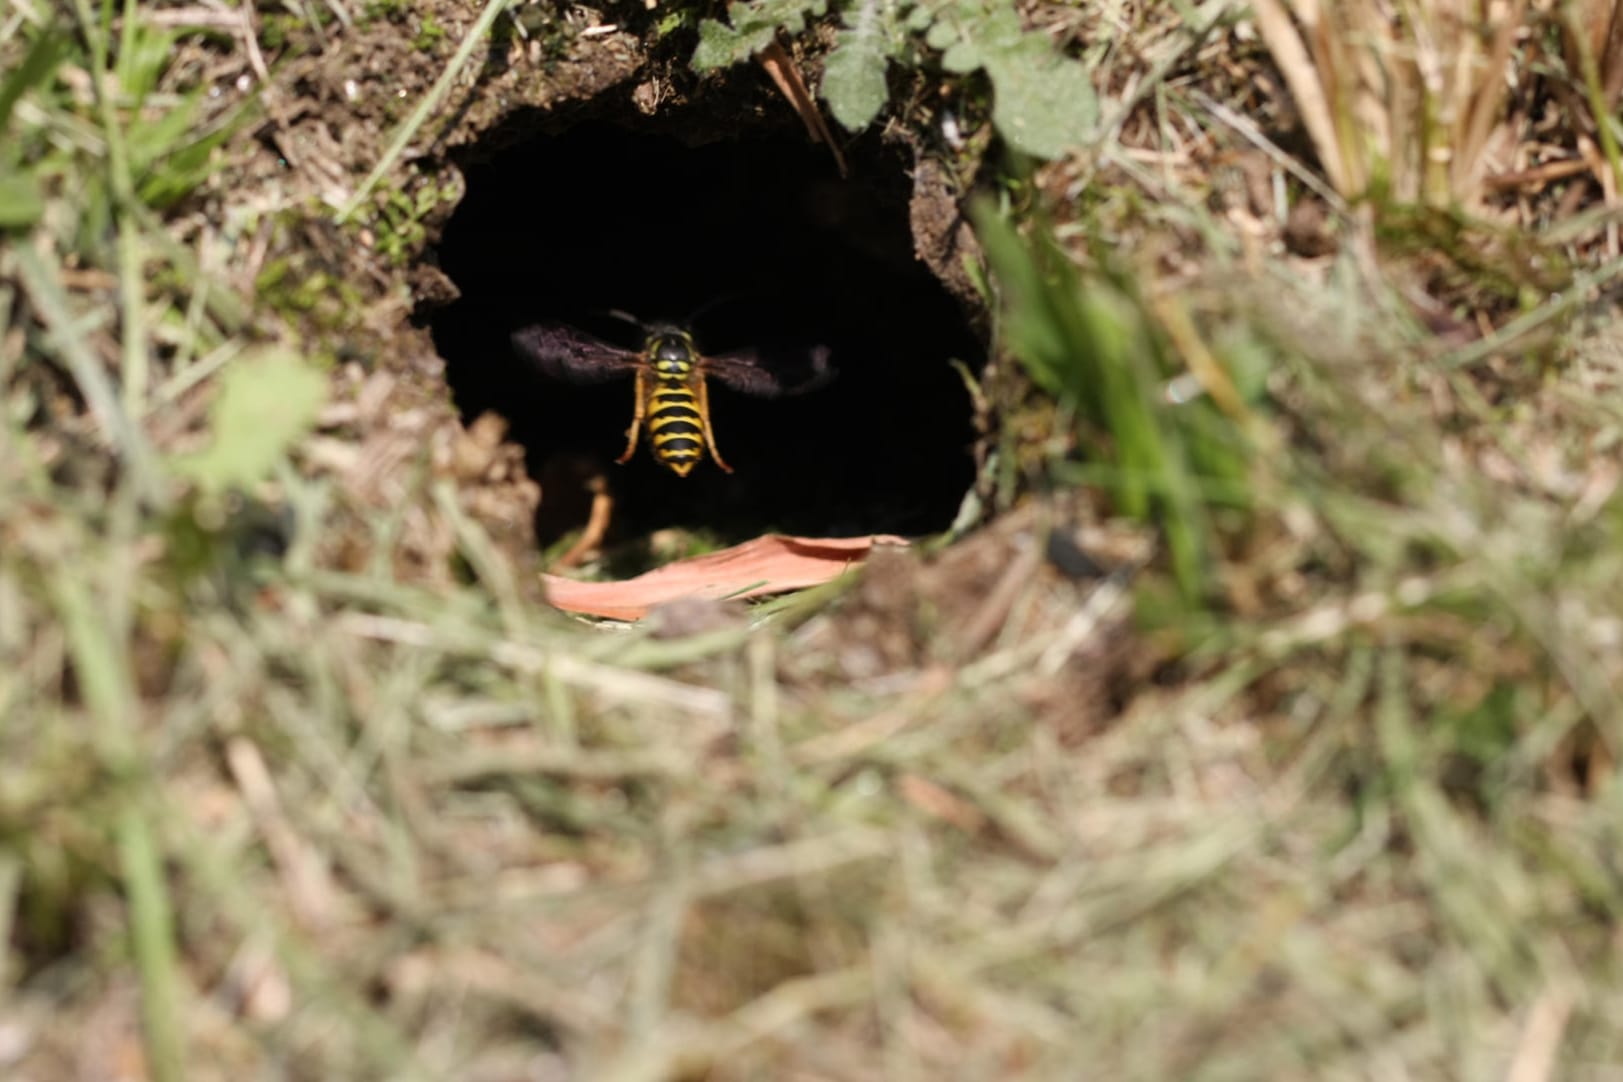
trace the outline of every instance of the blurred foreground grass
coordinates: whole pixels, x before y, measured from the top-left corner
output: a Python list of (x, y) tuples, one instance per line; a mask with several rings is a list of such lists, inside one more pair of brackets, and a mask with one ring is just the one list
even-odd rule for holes
[[(1438, 0), (1391, 20), (1367, 4), (1338, 5), (1306, 34), (1307, 4), (1141, 12), (1104, 34), (1102, 4), (1027, 12), (1090, 64), (1102, 99), (1101, 137), (1032, 176), (1011, 168), (976, 224), (1001, 296), (1000, 340), (1020, 365), (987, 383), (1000, 434), (983, 496), (989, 524), (929, 560), (887, 559), (842, 593), (697, 631), (591, 629), (536, 605), (532, 563), (470, 511), (450, 409), (406, 369), (338, 360), (405, 287), (340, 317), (244, 268), (268, 251), (289, 258), (338, 211), (271, 199), (249, 123), (290, 92), (232, 18), (132, 1), (122, 9), (16, 4), (0, 21), (0, 925), (0, 1074), (17, 1078), (358, 1078), (1611, 1077), (1623, 1057), (1618, 964), (1623, 519), (1616, 493), (1622, 339), (1615, 323), (1615, 78), (1606, 4), (1527, 13), (1496, 34)], [(1063, 574), (1050, 536), (1134, 540), (1111, 575)], [(276, 16), (278, 36), (337, 35), (357, 12)], [(1265, 135), (1289, 85), (1307, 138), (1288, 153)], [(470, 13), (422, 3), (422, 16), (473, 34)], [(376, 11), (350, 34), (406, 33)]]

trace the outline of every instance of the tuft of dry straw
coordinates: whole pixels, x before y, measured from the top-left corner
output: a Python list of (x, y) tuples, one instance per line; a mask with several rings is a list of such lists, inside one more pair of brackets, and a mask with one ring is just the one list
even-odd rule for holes
[(1363, 198), (1378, 182), (1397, 201), (1470, 207), (1482, 197), (1492, 148), (1500, 141), (1515, 45), (1529, 24), (1527, 0), (1502, 0), (1484, 10), (1464, 0), (1418, 0), (1393, 6), (1369, 3), (1320, 5), (1316, 0), (1255, 0), (1257, 27), (1291, 90), (1327, 178), (1343, 198)]

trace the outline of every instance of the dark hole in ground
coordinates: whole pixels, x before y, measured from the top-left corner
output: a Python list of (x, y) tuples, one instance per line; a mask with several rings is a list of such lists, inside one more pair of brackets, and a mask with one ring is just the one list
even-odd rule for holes
[[(947, 527), (972, 479), (970, 402), (951, 357), (979, 370), (983, 351), (960, 308), (914, 255), (907, 208), (911, 185), (903, 156), (875, 139), (854, 154), (852, 180), (840, 181), (826, 152), (796, 132), (688, 147), (671, 138), (593, 122), (463, 162), (468, 191), (444, 231), (437, 256), (463, 297), (429, 319), (458, 407), (468, 420), (491, 408), (506, 416), (544, 490), (538, 531), (544, 542), (584, 523), (579, 482), (563, 467), (601, 461), (615, 496), (614, 536), (626, 540), (669, 525), (709, 528), (726, 541), (776, 529), (806, 535), (928, 532)], [(605, 314), (618, 308), (646, 320), (690, 321), (701, 350), (720, 352), (753, 345), (827, 344), (838, 376), (826, 390), (765, 402), (710, 385), (715, 439), (735, 474), (724, 474), (708, 459), (683, 479), (656, 462), (644, 441), (628, 465), (615, 465), (634, 406), (630, 379), (586, 387), (550, 381), (513, 353), (508, 338), (516, 328), (542, 320), (564, 321), (627, 348), (641, 347), (640, 331)]]

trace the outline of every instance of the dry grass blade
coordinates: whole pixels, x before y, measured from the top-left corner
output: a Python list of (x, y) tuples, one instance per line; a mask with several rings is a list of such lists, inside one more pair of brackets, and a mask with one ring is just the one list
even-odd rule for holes
[(1255, 146), (1309, 189), (1325, 199), (1338, 213), (1347, 214), (1350, 208), (1340, 193), (1265, 136), (1254, 121), (1235, 112), (1194, 87), (1191, 91), (1191, 98), (1220, 122), (1231, 128)]
[(1508, 89), (1511, 58), (1518, 37), (1525, 28), (1526, 0), (1514, 0), (1509, 13), (1496, 29), (1487, 55), (1479, 73), (1471, 75), (1475, 85), (1470, 92), (1470, 102), (1462, 121), (1462, 129), (1451, 163), (1452, 191), (1476, 194), (1485, 182), (1487, 160), (1485, 152), (1500, 116)]
[(516, 965), (498, 953), (461, 949), (452, 951), (436, 962), (446, 980), (511, 1004), (547, 1027), (562, 1027), (566, 1035), (579, 1039), (612, 1027), (612, 1014), (589, 995), (582, 995), (580, 989), (560, 987), (535, 969)]
[(713, 718), (725, 718), (731, 714), (731, 699), (725, 693), (633, 670), (595, 663), (561, 652), (551, 652), (524, 644), (442, 631), (425, 624), (359, 613), (347, 613), (338, 623), (345, 632), (371, 639), (480, 656), (527, 673), (542, 674), (617, 701), (677, 710)]
[[(1290, 88), (1326, 174), (1335, 190), (1345, 197), (1361, 194), (1362, 184), (1351, 174), (1343, 153), (1322, 75), (1327, 77), (1332, 74), (1321, 72), (1306, 50), (1293, 22), (1280, 0), (1255, 0), (1253, 5), (1259, 30)], [(1312, 36), (1316, 28), (1310, 24), (1305, 30)]]
[(586, 780), (609, 781), (635, 779), (678, 778), (691, 771), (693, 764), (677, 753), (656, 749), (641, 751), (590, 751), (574, 748), (547, 747), (531, 744), (515, 746), (509, 743), (499, 748), (471, 750), (448, 758), (434, 768), (429, 778), (434, 784), (461, 785), (502, 777), (526, 775), (552, 775)]
[(293, 915), (307, 928), (324, 928), (330, 924), (338, 910), (334, 900), (334, 889), (325, 863), (311, 845), (300, 837), (285, 813), (262, 754), (252, 742), (238, 737), (229, 742), (226, 749), (227, 762), (283, 879)]
[(1615, 108), (1623, 91), (1623, 4), (1602, 0), (1597, 6), (1600, 14), (1595, 24), (1604, 26), (1604, 31), (1599, 35), (1602, 45), (1596, 52), (1600, 59), (1600, 70), (1605, 100), (1610, 108)]
[(1555, 1069), (1559, 1056), (1560, 1046), (1570, 1021), (1574, 1006), (1572, 992), (1565, 988), (1552, 988), (1537, 1000), (1529, 1014), (1514, 1056), (1505, 1075), (1507, 1082), (1546, 1082), (1556, 1076)]
[(1526, 0), (1506, 0), (1484, 27), (1474, 5), (1442, 0), (1405, 5), (1401, 17), (1366, 4), (1325, 5), (1304, 1), (1259, 0), (1255, 6), (1258, 28), (1292, 91), (1326, 175), (1343, 198), (1361, 198), (1377, 180), (1395, 200), (1441, 206), (1479, 204), (1494, 157), (1514, 142), (1515, 133), (1502, 124), (1515, 51), (1527, 35), (1529, 15)]
[(755, 1045), (809, 1020), (816, 1013), (861, 1003), (872, 994), (873, 976), (863, 968), (820, 974), (784, 983), (720, 1021), (707, 1023), (692, 1021), (669, 1024), (646, 1041), (605, 1066), (597, 1076), (608, 1082), (654, 1082), (710, 1072)]
[(841, 150), (827, 126), (820, 109), (811, 94), (792, 59), (778, 42), (772, 41), (759, 52), (757, 58), (786, 99), (801, 118), (811, 138), (828, 146), (842, 178), (848, 175), (847, 163)]
[(892, 853), (892, 839), (886, 832), (860, 827), (854, 827), (835, 833), (719, 857), (695, 868), (689, 887), (695, 897), (741, 891), (783, 881), (815, 877), (852, 864), (884, 859)]

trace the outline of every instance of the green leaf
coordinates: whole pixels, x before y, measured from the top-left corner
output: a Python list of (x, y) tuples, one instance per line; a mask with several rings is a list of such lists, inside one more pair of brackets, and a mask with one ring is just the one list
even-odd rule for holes
[(779, 31), (798, 32), (803, 29), (808, 15), (821, 16), (827, 12), (827, 0), (756, 0), (750, 3), (733, 2), (728, 9), (728, 24), (708, 19), (701, 21), (699, 28), (699, 43), (690, 62), (695, 70), (703, 72), (743, 62), (770, 43)]
[(328, 384), (324, 375), (291, 350), (270, 347), (242, 356), (222, 377), (222, 387), (209, 415), (213, 444), (204, 450), (171, 459), (173, 471), (194, 481), (201, 489), (215, 494), (254, 484), (269, 474), (288, 449), (313, 426), (327, 395)]
[(1058, 158), (1086, 139), (1098, 121), (1098, 106), (1088, 71), (1079, 63), (1056, 53), (1043, 39), (1028, 37), (1021, 47), (990, 60), (986, 66), (994, 86), (993, 124), (1013, 148), (1036, 157), (1048, 159)]
[[(1044, 33), (1024, 31), (1018, 11), (1010, 4), (987, 5), (985, 0), (952, 0), (933, 10), (933, 21), (924, 35), (927, 46), (941, 51), (943, 70), (964, 75), (984, 68), (993, 83), (993, 124), (1013, 148), (1036, 157), (1057, 158), (1084, 140), (1097, 123), (1099, 106), (1086, 68), (1058, 52)], [(916, 31), (919, 25), (911, 18), (907, 25)]]
[(965, 39), (956, 42), (947, 48), (942, 58), (942, 66), (946, 71), (956, 74), (966, 74), (981, 68), (985, 63), (985, 56), (981, 49), (971, 40)]
[(888, 99), (886, 68), (889, 51), (889, 38), (879, 0), (865, 0), (856, 12), (855, 22), (838, 35), (836, 46), (825, 62), (822, 94), (837, 121), (848, 130), (855, 131), (866, 127), (875, 117)]
[[(948, 50), (960, 41), (961, 36), (959, 28), (956, 24), (942, 19), (931, 23), (925, 35), (925, 45), (937, 50)], [(928, 8), (922, 7), (915, 9), (915, 16), (919, 12), (927, 12)], [(974, 66), (979, 66), (977, 62)]]
[(16, 171), (0, 164), (0, 228), (17, 228), (30, 226), (42, 216), (44, 209), (44, 200), (38, 181), (34, 176)]
[(771, 37), (770, 29), (758, 40), (740, 33), (725, 24), (715, 20), (706, 19), (701, 22), (699, 28), (699, 43), (691, 59), (691, 66), (697, 71), (703, 72), (730, 66), (746, 59)]
[(985, 13), (980, 18), (966, 24), (964, 36), (978, 42), (988, 56), (1010, 53), (1024, 47), (1037, 46), (1050, 51), (1052, 47), (1047, 37), (1038, 33), (1029, 33), (1024, 30), (1019, 16), (1012, 5), (1000, 5)]

